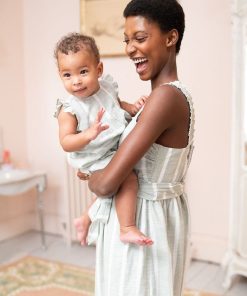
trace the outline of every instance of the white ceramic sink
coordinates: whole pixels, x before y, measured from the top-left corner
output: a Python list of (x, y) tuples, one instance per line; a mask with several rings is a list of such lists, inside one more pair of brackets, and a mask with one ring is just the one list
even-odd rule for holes
[(6, 184), (23, 180), (28, 178), (31, 176), (31, 172), (27, 170), (21, 169), (13, 169), (9, 170), (0, 170), (0, 185)]
[(41, 233), (42, 245), (44, 248), (46, 247), (45, 242), (44, 230), (43, 215), (43, 201), (40, 193), (46, 189), (46, 175), (45, 173), (33, 171), (25, 169), (13, 169), (4, 167), (6, 168), (0, 169), (0, 196), (11, 196), (20, 194), (26, 192), (32, 188), (36, 188), (37, 196), (37, 204), (39, 213)]

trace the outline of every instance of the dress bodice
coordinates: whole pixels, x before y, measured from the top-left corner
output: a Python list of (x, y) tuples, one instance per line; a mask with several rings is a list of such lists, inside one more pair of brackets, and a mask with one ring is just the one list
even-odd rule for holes
[[(177, 88), (183, 93), (187, 100), (190, 110), (190, 125), (188, 135), (188, 145), (184, 148), (173, 148), (165, 147), (154, 142), (151, 147), (137, 164), (135, 168), (138, 177), (139, 185), (139, 191), (138, 196), (148, 199), (155, 200), (164, 199), (176, 196), (180, 196), (183, 192), (184, 188), (183, 182), (189, 165), (193, 149), (194, 127), (194, 111), (191, 97), (184, 85), (182, 85), (180, 81), (169, 82), (168, 84)], [(122, 136), (121, 141), (125, 138), (134, 127), (137, 119), (141, 111), (132, 119), (132, 121), (125, 130)]]

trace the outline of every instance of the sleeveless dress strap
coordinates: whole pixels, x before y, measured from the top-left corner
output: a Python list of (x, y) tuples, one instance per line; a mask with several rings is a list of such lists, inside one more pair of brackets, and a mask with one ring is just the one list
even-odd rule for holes
[(189, 105), (190, 113), (190, 122), (188, 136), (188, 146), (192, 145), (193, 147), (194, 133), (194, 129), (195, 117), (193, 104), (191, 96), (189, 92), (185, 86), (178, 80), (167, 83), (162, 84), (159, 86), (166, 85), (170, 85), (177, 88), (179, 90), (184, 94)]
[(179, 80), (163, 84), (161, 85), (170, 85), (175, 87), (181, 91), (184, 95), (189, 105), (190, 111), (190, 122), (188, 136), (188, 142), (187, 149), (189, 150), (188, 153), (188, 157), (187, 155), (188, 162), (187, 169), (189, 167), (194, 149), (194, 135), (195, 127), (194, 129), (195, 121), (195, 116), (192, 98), (189, 92), (185, 86), (179, 81), (177, 81)]

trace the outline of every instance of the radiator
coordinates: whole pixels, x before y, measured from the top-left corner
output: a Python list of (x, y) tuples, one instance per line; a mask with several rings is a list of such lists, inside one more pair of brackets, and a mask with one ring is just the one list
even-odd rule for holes
[(69, 222), (68, 220), (69, 230), (69, 240), (72, 241), (76, 240), (76, 233), (73, 221), (74, 221), (75, 218), (80, 217), (82, 213), (86, 210), (91, 202), (93, 195), (88, 188), (88, 182), (86, 181), (82, 181), (76, 176), (77, 170), (74, 169), (67, 165), (68, 185), (68, 202)]

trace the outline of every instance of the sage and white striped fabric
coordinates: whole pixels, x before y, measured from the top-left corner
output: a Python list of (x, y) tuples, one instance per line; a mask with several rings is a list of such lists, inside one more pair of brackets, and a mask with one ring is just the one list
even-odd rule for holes
[[(181, 296), (182, 290), (188, 239), (188, 229), (189, 225), (187, 201), (184, 189), (184, 179), (190, 162), (193, 146), (194, 124), (194, 112), (190, 95), (185, 88), (179, 81), (168, 83), (181, 90), (187, 99), (190, 107), (190, 124), (188, 146), (182, 149), (167, 148), (154, 143), (149, 150), (135, 167), (139, 181), (139, 187), (136, 222), (141, 231), (152, 238), (154, 243), (151, 247), (145, 247), (122, 243), (119, 238), (119, 225), (114, 202), (109, 203), (110, 208), (109, 215), (104, 222), (98, 223), (97, 230), (90, 230), (96, 232), (97, 240), (96, 265), (96, 277), (95, 296)], [(136, 123), (137, 114), (126, 129), (122, 137), (123, 140)]]

